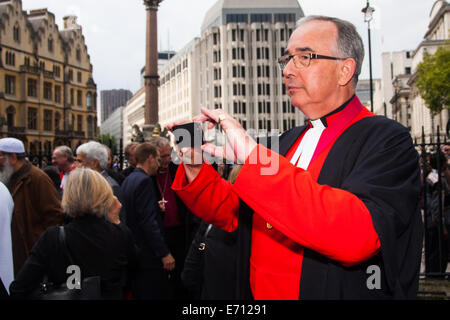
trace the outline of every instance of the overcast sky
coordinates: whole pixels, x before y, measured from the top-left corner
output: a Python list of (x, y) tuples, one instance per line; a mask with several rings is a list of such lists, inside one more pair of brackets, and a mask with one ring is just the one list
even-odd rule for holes
[[(122, 88), (131, 90), (134, 94), (140, 87), (139, 73), (145, 62), (145, 30), (146, 16), (145, 7), (142, 0), (22, 0), (24, 10), (46, 8), (54, 14), (59, 28), (63, 28), (63, 16), (69, 14), (77, 14), (78, 22), (82, 27), (94, 71), (94, 80), (97, 84), (99, 95), (101, 90)], [(373, 0), (369, 3), (376, 9), (372, 29), (372, 61), (374, 78), (381, 78), (381, 53), (389, 51), (410, 50), (416, 49), (427, 30), (430, 10), (435, 0)], [(159, 50), (179, 50), (196, 36), (200, 36), (200, 29), (205, 13), (218, 0), (165, 0), (159, 5), (158, 20)], [(313, 14), (329, 15), (348, 20), (356, 26), (366, 44), (366, 52), (361, 79), (369, 79), (367, 39), (367, 25), (360, 10), (366, 5), (366, 0), (298, 0), (306, 16)]]

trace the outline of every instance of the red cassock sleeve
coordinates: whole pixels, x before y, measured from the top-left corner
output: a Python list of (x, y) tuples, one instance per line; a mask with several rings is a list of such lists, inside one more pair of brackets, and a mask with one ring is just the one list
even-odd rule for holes
[(316, 183), (309, 172), (294, 166), (285, 158), (259, 144), (247, 159), (236, 180), (234, 185), (222, 179), (218, 173), (209, 165), (204, 164), (198, 176), (189, 185), (186, 180), (184, 166), (180, 165), (172, 187), (191, 211), (204, 220), (228, 231), (232, 231), (237, 227), (239, 202), (239, 197), (260, 216), (288, 238), (304, 247), (309, 248), (348, 267), (360, 263), (375, 255), (380, 250), (380, 242), (373, 225), (370, 213), (362, 201), (350, 192)]
[(215, 171), (211, 165), (207, 164), (203, 164), (200, 172), (196, 178), (189, 184), (187, 182), (184, 165), (180, 165), (177, 172), (173, 183), (172, 188), (177, 194), (189, 209), (192, 212), (205, 221), (230, 232), (236, 229), (238, 222), (238, 215), (239, 199), (236, 193), (233, 191), (231, 183), (221, 178), (219, 174)]
[(239, 197), (259, 215), (276, 229), (295, 242), (341, 263), (346, 266), (361, 263), (374, 255), (380, 250), (380, 241), (374, 228), (370, 213), (362, 201), (350, 192), (325, 185), (321, 185), (314, 181), (309, 172), (294, 166), (285, 158), (260, 145), (251, 152), (232, 187)]

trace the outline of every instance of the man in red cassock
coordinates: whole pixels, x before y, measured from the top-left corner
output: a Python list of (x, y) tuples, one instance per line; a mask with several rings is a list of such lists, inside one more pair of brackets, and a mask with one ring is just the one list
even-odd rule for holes
[(419, 208), (420, 177), (417, 153), (414, 148), (408, 130), (394, 121), (374, 115), (363, 106), (354, 94), (364, 55), (362, 40), (351, 23), (334, 18), (319, 16), (310, 16), (300, 20), (296, 29), (291, 36), (284, 56), (278, 60), (292, 105), (298, 108), (310, 119), (307, 125), (290, 130), (263, 146), (250, 137), (237, 121), (222, 110), (202, 110), (202, 114), (193, 121), (209, 122), (209, 128), (220, 125), (227, 138), (227, 147), (204, 144), (201, 150), (217, 157), (225, 157), (244, 164), (233, 186), (221, 178), (208, 163), (197, 164), (190, 162), (193, 149), (185, 148), (179, 150), (183, 160), (172, 187), (191, 210), (201, 218), (228, 231), (238, 230), (239, 251), (238, 258), (237, 297), (243, 299), (396, 299), (414, 298), (417, 294), (423, 231)]

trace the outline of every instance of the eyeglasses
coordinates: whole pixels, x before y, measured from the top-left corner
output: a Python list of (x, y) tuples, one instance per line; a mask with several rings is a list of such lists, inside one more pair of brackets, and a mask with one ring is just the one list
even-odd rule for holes
[(294, 65), (298, 68), (303, 69), (301, 68), (306, 68), (310, 65), (310, 61), (313, 59), (317, 59), (340, 60), (345, 60), (349, 58), (344, 58), (334, 57), (316, 54), (314, 53), (295, 53), (297, 54), (289, 55), (285, 55), (278, 59), (278, 63), (279, 67), (282, 72), (292, 58), (294, 62)]

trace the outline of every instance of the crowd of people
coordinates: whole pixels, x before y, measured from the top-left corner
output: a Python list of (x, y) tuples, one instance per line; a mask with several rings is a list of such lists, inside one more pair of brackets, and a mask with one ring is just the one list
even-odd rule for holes
[(74, 152), (67, 146), (57, 146), (52, 153), (52, 165), (41, 169), (32, 165), (25, 156), (25, 149), (22, 141), (14, 138), (0, 138), (0, 197), (2, 201), (1, 225), (2, 231), (1, 272), (2, 292), (17, 298), (30, 298), (45, 278), (52, 283), (62, 283), (67, 277), (66, 270), (70, 263), (58, 242), (58, 226), (64, 226), (67, 239), (66, 244), (75, 264), (79, 266), (83, 277), (97, 275), (101, 277), (102, 294), (104, 298), (165, 299), (189, 299), (189, 292), (181, 282), (180, 276), (185, 257), (200, 221), (191, 214), (170, 187), (177, 168), (171, 161), (172, 148), (166, 138), (154, 137), (150, 143), (130, 143), (124, 150), (130, 167), (123, 170), (112, 168), (111, 151), (107, 146), (94, 141), (80, 145)]
[[(103, 299), (264, 299), (413, 299), (417, 296), (423, 239), (420, 196), (421, 192), (419, 158), (407, 129), (393, 120), (375, 115), (362, 105), (355, 93), (364, 55), (363, 41), (352, 24), (336, 18), (321, 16), (310, 16), (300, 19), (279, 62), (291, 103), (310, 119), (306, 125), (294, 128), (263, 143), (250, 136), (238, 121), (222, 109), (203, 109), (192, 121), (206, 123), (209, 129), (219, 125), (228, 142), (221, 147), (210, 143), (173, 149), (166, 138), (156, 137), (146, 142), (129, 144), (124, 148), (129, 167), (121, 171), (112, 165), (110, 149), (93, 140), (73, 150), (66, 146), (57, 146), (51, 159), (60, 176), (52, 170), (42, 171), (28, 163), (22, 141), (12, 138), (0, 138), (0, 182), (0, 198), (7, 206), (2, 206), (0, 230), (11, 231), (2, 234), (0, 275), (5, 293), (17, 298), (32, 297), (44, 277), (49, 283), (58, 284), (74, 279), (66, 273), (74, 265), (79, 267), (82, 276), (74, 283), (82, 288), (96, 283)], [(233, 169), (209, 163), (206, 153), (217, 159), (224, 159), (236, 164)], [(170, 131), (180, 122), (166, 126)]]
[(421, 170), (422, 192), (421, 204), (422, 208), (424, 223), (426, 229), (424, 243), (424, 261), (422, 270), (431, 276), (438, 276), (446, 272), (448, 263), (450, 260), (450, 239), (449, 235), (450, 227), (450, 144), (445, 144), (436, 152), (431, 152), (420, 158)]

